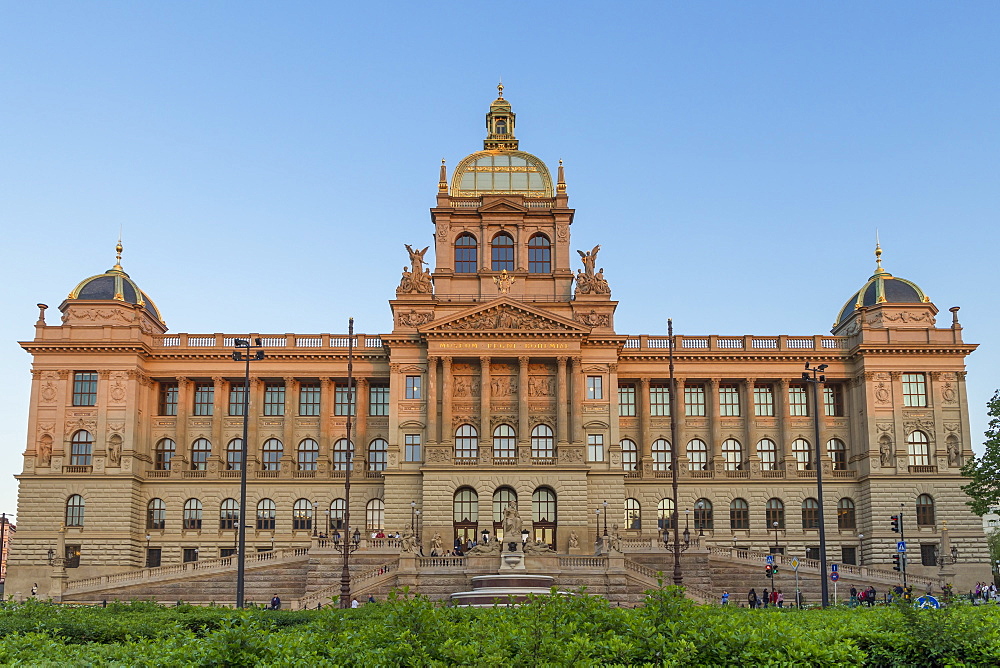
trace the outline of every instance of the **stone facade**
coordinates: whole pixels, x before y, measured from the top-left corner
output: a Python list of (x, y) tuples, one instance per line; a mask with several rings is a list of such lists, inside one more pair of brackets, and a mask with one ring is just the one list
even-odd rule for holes
[[(977, 346), (964, 343), (956, 312), (945, 327), (936, 326), (937, 309), (916, 287), (881, 268), (844, 308), (831, 335), (659, 336), (617, 334), (611, 285), (598, 261), (600, 246), (575, 253), (569, 237), (573, 218), (561, 164), (554, 181), (542, 161), (518, 150), (511, 107), (501, 96), (489, 109), (487, 149), (463, 159), (450, 178), (443, 166), (432, 218), (434, 268), (425, 268), (424, 250), (407, 247), (410, 259), (392, 301), (393, 330), (381, 335), (356, 334), (350, 349), (356, 401), (350, 436), (359, 453), (351, 476), (350, 523), (368, 533), (400, 530), (416, 519), (424, 554), (439, 533), (447, 551), (457, 536), (497, 535), (499, 509), (512, 497), (535, 536), (566, 555), (571, 532), (587, 552), (604, 525), (618, 525), (626, 539), (657, 537), (670, 516), (672, 459), (679, 477), (676, 520), (689, 526), (705, 546), (739, 546), (806, 556), (820, 545), (811, 503), (817, 496), (817, 469), (822, 471), (829, 561), (888, 567), (897, 542), (888, 518), (902, 511), (912, 573), (933, 577), (941, 569), (927, 562), (945, 527), (958, 551), (955, 584), (989, 578), (989, 563), (981, 523), (965, 506), (959, 467), (971, 455), (964, 359)], [(224, 504), (239, 497), (239, 466), (231, 444), (242, 435), (243, 364), (231, 358), (238, 335), (169, 333), (152, 303), (117, 265), (107, 273), (84, 282), (61, 305), (62, 323), (48, 324), (42, 307), (33, 339), (20, 344), (34, 357), (28, 435), (20, 481), (18, 540), (12, 549), (9, 593), (51, 580), (48, 550), (70, 556), (69, 581), (229, 554), (235, 545), (235, 523)], [(342, 516), (347, 459), (336, 443), (346, 437), (349, 336), (327, 334), (257, 334), (266, 359), (252, 362), (249, 389), (247, 538), (250, 552), (310, 545), (314, 532), (330, 533)], [(818, 407), (802, 377), (806, 363), (826, 365)], [(671, 344), (678, 396), (668, 401)], [(822, 455), (814, 458), (817, 411)]]

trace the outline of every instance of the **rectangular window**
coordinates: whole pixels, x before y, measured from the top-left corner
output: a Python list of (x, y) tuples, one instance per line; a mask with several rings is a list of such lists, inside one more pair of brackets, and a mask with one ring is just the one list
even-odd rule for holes
[(837, 417), (844, 417), (843, 400), (843, 393), (842, 386), (838, 384), (824, 386), (824, 408), (826, 416)]
[(754, 385), (754, 410), (756, 416), (774, 417), (774, 399), (772, 387), (769, 385)]
[(602, 434), (588, 434), (588, 461), (596, 462), (600, 462), (604, 461), (604, 440)]
[(177, 383), (159, 383), (159, 391), (158, 414), (162, 416), (177, 416), (179, 389)]
[(265, 383), (264, 410), (264, 415), (269, 416), (283, 416), (285, 411), (285, 387), (283, 383)]
[(619, 387), (619, 417), (634, 417), (636, 414), (636, 393), (635, 386), (631, 384), (621, 384)]
[(96, 406), (98, 374), (92, 371), (82, 371), (74, 373), (72, 406)]
[(937, 544), (920, 544), (920, 548), (921, 566), (937, 566)]
[(788, 391), (788, 399), (790, 416), (809, 416), (807, 398), (806, 387), (801, 385), (790, 385)]
[(66, 560), (65, 565), (66, 568), (76, 568), (80, 567), (81, 549), (81, 545), (65, 545), (65, 556)]
[(721, 417), (737, 417), (741, 415), (740, 411), (739, 390), (737, 385), (719, 385), (719, 405)]
[(588, 376), (586, 382), (586, 400), (599, 400), (603, 399), (603, 386), (602, 382), (603, 378), (600, 376)]
[(902, 375), (903, 397), (904, 406), (913, 407), (927, 407), (927, 400), (926, 377), (924, 373), (905, 373)]
[(355, 387), (348, 388), (346, 384), (336, 384), (334, 392), (334, 415), (341, 416), (354, 415), (356, 408), (354, 400), (354, 396), (356, 389)]
[(806, 559), (819, 560), (820, 558), (820, 549), (817, 545), (816, 547), (806, 547), (805, 551), (805, 555)]
[(199, 548), (183, 548), (183, 562), (185, 563), (194, 562), (198, 561)]
[(685, 414), (688, 416), (706, 416), (705, 395), (703, 386), (699, 385), (685, 385), (684, 389), (685, 407)]
[(842, 557), (841, 562), (845, 564), (853, 565), (857, 565), (857, 552), (855, 547), (842, 546)]
[(418, 375), (406, 376), (405, 397), (407, 399), (422, 399), (422, 377)]
[(195, 389), (193, 415), (198, 416), (209, 416), (213, 415), (214, 407), (214, 385), (211, 383), (195, 383)]
[(238, 553), (238, 549), (231, 547), (221, 547), (220, 550), (220, 557), (227, 557), (236, 556)]
[(418, 434), (408, 434), (404, 435), (404, 453), (405, 461), (412, 462), (418, 462), (422, 461), (421, 444), (421, 436)]
[(320, 416), (320, 407), (321, 389), (319, 383), (300, 383), (299, 412), (299, 416)]
[(246, 393), (246, 388), (244, 382), (232, 382), (229, 386), (228, 413), (231, 416), (243, 416)]
[(161, 563), (161, 548), (148, 548), (146, 558), (146, 568), (160, 567)]
[(369, 416), (388, 416), (389, 412), (389, 386), (382, 384), (376, 385), (374, 384), (369, 386)]
[(649, 389), (650, 397), (650, 412), (651, 416), (670, 416), (670, 394), (669, 385), (665, 384), (651, 384)]

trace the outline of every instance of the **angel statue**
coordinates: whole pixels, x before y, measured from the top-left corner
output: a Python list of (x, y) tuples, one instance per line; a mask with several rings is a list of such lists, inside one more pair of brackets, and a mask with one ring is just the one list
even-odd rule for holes
[(594, 271), (597, 255), (600, 249), (600, 245), (596, 245), (591, 251), (586, 253), (582, 251), (576, 250), (581, 257), (585, 270), (585, 274), (589, 277), (594, 276)]
[(419, 251), (415, 251), (409, 244), (404, 244), (409, 254), (411, 265), (411, 272), (415, 275), (419, 275), (423, 273), (424, 255), (430, 247), (428, 246)]

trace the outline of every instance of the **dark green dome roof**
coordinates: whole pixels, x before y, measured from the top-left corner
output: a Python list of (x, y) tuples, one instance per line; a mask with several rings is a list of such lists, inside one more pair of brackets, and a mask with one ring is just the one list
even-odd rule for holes
[(844, 323), (850, 319), (855, 310), (863, 306), (871, 306), (882, 304), (929, 303), (930, 299), (921, 288), (911, 281), (893, 276), (882, 268), (880, 262), (881, 248), (877, 246), (876, 251), (877, 267), (875, 272), (868, 280), (845, 304), (839, 314), (835, 327)]
[(158, 321), (163, 322), (159, 312), (153, 302), (136, 284), (123, 269), (120, 263), (122, 247), (120, 241), (116, 248), (118, 254), (116, 264), (104, 273), (90, 277), (80, 282), (68, 295), (68, 299), (93, 300), (110, 300), (124, 302), (141, 306), (146, 310)]

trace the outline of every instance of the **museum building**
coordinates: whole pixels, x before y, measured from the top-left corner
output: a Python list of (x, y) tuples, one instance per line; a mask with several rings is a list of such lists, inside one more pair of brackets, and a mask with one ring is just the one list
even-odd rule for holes
[[(247, 467), (248, 548), (255, 553), (313, 544), (315, 536), (359, 528), (365, 537), (414, 525), (425, 555), (435, 534), (453, 544), (502, 535), (502, 510), (513, 502), (535, 540), (560, 553), (594, 544), (607, 527), (625, 538), (659, 541), (675, 521), (706, 546), (743, 547), (816, 558), (819, 550), (817, 472), (822, 471), (828, 560), (889, 568), (897, 547), (889, 516), (903, 513), (910, 572), (931, 577), (950, 567), (957, 581), (988, 578), (989, 562), (981, 522), (966, 506), (959, 469), (971, 453), (964, 358), (977, 347), (963, 342), (957, 307), (941, 328), (937, 308), (919, 286), (883, 270), (878, 248), (874, 274), (846, 282), (831, 334), (673, 336), (676, 397), (671, 403), (668, 364), (670, 337), (617, 333), (611, 287), (597, 261), (600, 245), (582, 252), (570, 246), (573, 221), (562, 164), (554, 176), (540, 159), (519, 149), (513, 111), (501, 90), (487, 112), (484, 148), (460, 160), (449, 178), (443, 163), (431, 218), (434, 266), (414, 246), (392, 301), (393, 331), (373, 334), (192, 334), (171, 332), (154, 303), (117, 261), (110, 270), (80, 282), (60, 305), (61, 321), (49, 324), (42, 304), (33, 339), (20, 344), (33, 357), (28, 436), (19, 482), (18, 533), (11, 551), (9, 593), (50, 577), (53, 550), (73, 580), (227, 556), (235, 553), (241, 467)], [(239, 339), (258, 340), (266, 356), (252, 364), (248, 395), (234, 347)], [(806, 364), (827, 364), (817, 402), (803, 375)], [(245, 405), (249, 416), (246, 463), (241, 456)], [(349, 467), (351, 528), (344, 527)], [(676, 504), (670, 487), (674, 466), (680, 482)]]

